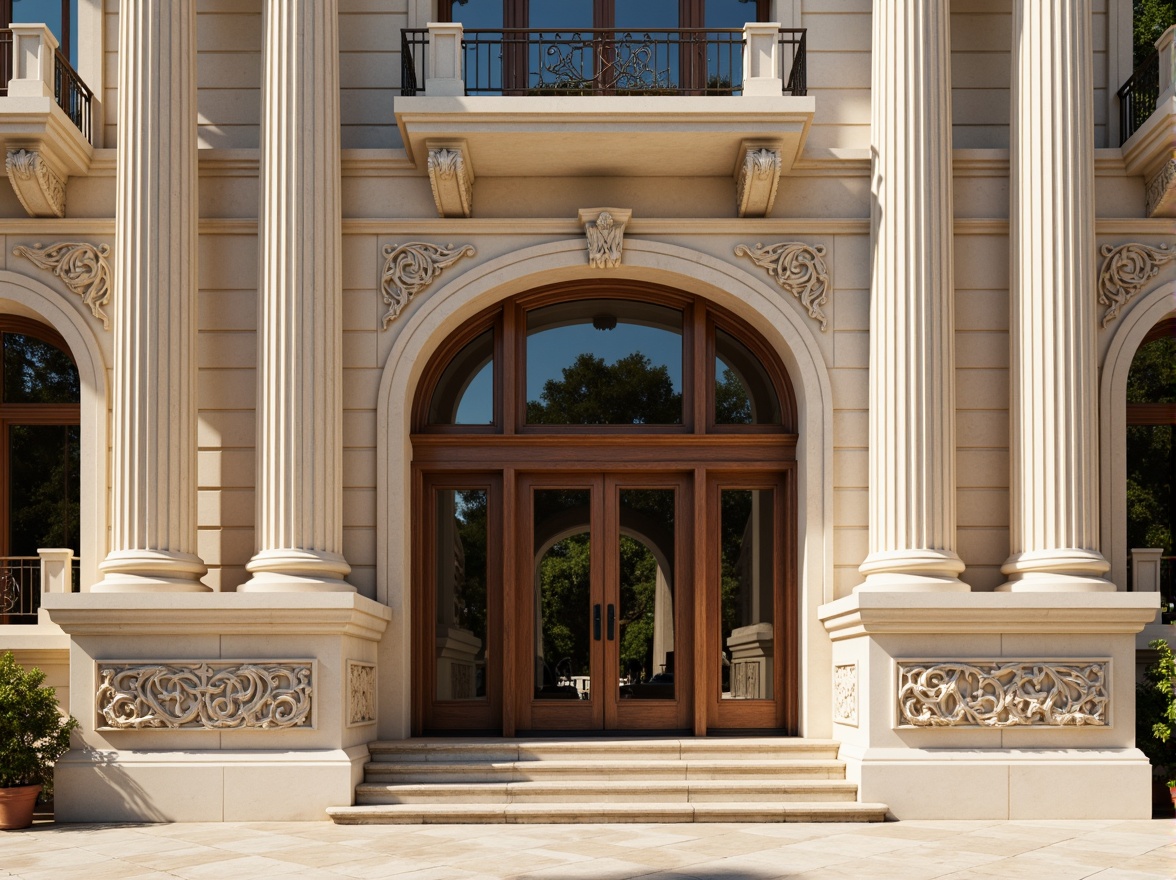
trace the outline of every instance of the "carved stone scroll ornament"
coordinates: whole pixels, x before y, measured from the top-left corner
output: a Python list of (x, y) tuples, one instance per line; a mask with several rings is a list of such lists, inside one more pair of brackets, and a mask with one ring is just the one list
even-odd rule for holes
[(826, 247), (819, 245), (809, 245), (802, 242), (782, 242), (768, 247), (758, 242), (753, 247), (741, 244), (736, 246), (734, 252), (736, 256), (745, 256), (767, 271), (777, 284), (798, 299), (810, 318), (819, 321), (821, 331), (826, 332), (828, 320), (821, 307), (828, 301), (829, 275), (825, 261)]
[(1173, 155), (1148, 182), (1145, 193), (1146, 205), (1146, 210), (1149, 217), (1176, 217), (1176, 155)]
[(469, 244), (458, 247), (451, 243), (445, 246), (422, 242), (409, 242), (402, 245), (386, 245), (382, 251), (385, 258), (381, 283), (383, 300), (389, 307), (382, 320), (382, 325), (385, 330), (415, 295), (429, 286), (440, 276), (442, 270), (466, 256), (474, 256), (477, 250)]
[(212, 730), (308, 728), (312, 726), (313, 662), (268, 663), (210, 662), (185, 663), (98, 664), (97, 712), (99, 729), (203, 729)]
[(1114, 321), (1133, 296), (1141, 290), (1158, 273), (1163, 265), (1176, 259), (1176, 251), (1170, 251), (1166, 243), (1157, 248), (1138, 243), (1128, 243), (1118, 246), (1104, 245), (1099, 252), (1104, 258), (1098, 279), (1099, 303), (1108, 306), (1101, 323), (1104, 328)]
[(739, 216), (765, 217), (771, 212), (777, 192), (782, 166), (781, 154), (779, 149), (763, 147), (746, 149), (737, 177), (737, 207)]
[(440, 217), (470, 217), (472, 213), (472, 175), (463, 153), (459, 149), (440, 148), (429, 150), (427, 165), (432, 192), (438, 212)]
[(348, 727), (375, 722), (376, 718), (375, 703), (375, 691), (376, 669), (374, 664), (356, 661), (348, 661)]
[(980, 727), (984, 728), (1035, 727), (1106, 726), (1109, 701), (1108, 661), (1087, 661), (1072, 663), (1041, 661), (945, 661), (930, 663), (900, 663), (898, 674), (899, 725), (922, 727)]
[(578, 214), (579, 221), (584, 226), (587, 243), (588, 262), (591, 268), (600, 269), (618, 268), (622, 263), (623, 240), (626, 226), (631, 217), (631, 210), (612, 208), (600, 208), (598, 209), (581, 209)]
[(834, 693), (834, 720), (839, 723), (855, 727), (858, 725), (857, 692), (858, 676), (856, 663), (834, 665), (833, 685)]
[(13, 189), (22, 205), (31, 217), (65, 217), (66, 179), (49, 167), (40, 151), (17, 149), (7, 151), (6, 170)]
[(112, 274), (108, 260), (111, 252), (110, 246), (105, 244), (97, 246), (81, 242), (63, 242), (47, 246), (37, 243), (32, 247), (18, 246), (13, 249), (13, 255), (25, 257), (39, 267), (49, 271), (62, 280), (71, 291), (79, 296), (95, 317), (101, 320), (105, 329), (110, 330), (110, 320), (103, 308), (110, 302)]

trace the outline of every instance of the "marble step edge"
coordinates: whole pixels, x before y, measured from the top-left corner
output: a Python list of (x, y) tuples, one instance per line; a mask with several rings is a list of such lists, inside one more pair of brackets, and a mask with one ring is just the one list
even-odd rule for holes
[(633, 761), (585, 762), (571, 761), (455, 763), (451, 764), (411, 762), (401, 763), (371, 762), (365, 763), (365, 778), (393, 778), (408, 782), (449, 781), (484, 782), (525, 781), (547, 778), (616, 778), (632, 780), (673, 778), (682, 779), (702, 779), (752, 777), (775, 779), (804, 777), (844, 778), (845, 764), (841, 760), (812, 760), (779, 761)]
[(457, 805), (417, 804), (381, 805), (327, 808), (327, 815), (338, 824), (457, 824), (526, 823), (549, 824), (589, 823), (593, 824), (640, 823), (734, 822), (758, 823), (777, 822), (880, 822), (886, 820), (887, 805), (874, 803), (804, 802), (758, 802), (750, 804), (701, 803), (588, 803), (573, 804), (463, 804)]
[(666, 740), (506, 740), (502, 741), (431, 739), (373, 742), (368, 746), (374, 760), (389, 760), (401, 762), (452, 762), (455, 756), (476, 756), (482, 760), (543, 760), (571, 757), (581, 760), (592, 760), (596, 756), (612, 757), (626, 753), (647, 757), (660, 754), (668, 759), (781, 754), (793, 755), (812, 754), (835, 757), (839, 749), (838, 741), (780, 737), (776, 738), (730, 738)]
[(361, 805), (427, 803), (448, 803), (495, 804), (535, 802), (612, 802), (733, 803), (760, 801), (794, 802), (798, 801), (853, 802), (857, 800), (857, 784), (838, 780), (813, 780), (769, 781), (761, 780), (732, 782), (707, 780), (696, 781), (674, 780), (665, 782), (603, 781), (581, 781), (556, 783), (522, 782), (471, 784), (460, 783), (387, 785), (365, 782), (356, 787), (356, 802)]

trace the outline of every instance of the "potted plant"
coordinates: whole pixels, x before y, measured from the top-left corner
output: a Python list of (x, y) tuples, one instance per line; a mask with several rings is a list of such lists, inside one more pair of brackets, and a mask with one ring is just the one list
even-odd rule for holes
[(17, 664), (11, 651), (0, 655), (0, 830), (29, 827), (37, 797), (43, 790), (48, 794), (52, 792), (53, 763), (69, 749), (70, 733), (78, 726), (76, 720), (60, 714), (54, 689), (42, 686), (45, 676), (39, 669), (26, 670)]
[(1145, 682), (1138, 685), (1136, 708), (1136, 745), (1148, 756), (1153, 768), (1153, 777), (1162, 788), (1164, 781), (1176, 809), (1176, 656), (1166, 639), (1157, 639), (1149, 642), (1149, 648), (1156, 652), (1156, 659), (1144, 672)]

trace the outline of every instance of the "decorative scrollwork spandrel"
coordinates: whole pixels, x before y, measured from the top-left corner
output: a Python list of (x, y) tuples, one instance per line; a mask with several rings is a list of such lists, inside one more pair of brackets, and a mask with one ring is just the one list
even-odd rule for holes
[(1105, 245), (1100, 249), (1103, 260), (1098, 281), (1099, 303), (1108, 307), (1101, 321), (1104, 328), (1117, 318), (1130, 299), (1158, 274), (1163, 265), (1176, 259), (1176, 251), (1171, 251), (1166, 243), (1157, 248), (1139, 243), (1127, 243), (1119, 246)]
[(388, 308), (382, 320), (382, 326), (386, 329), (415, 295), (433, 283), (444, 269), (466, 256), (473, 256), (477, 253), (475, 247), (468, 244), (457, 247), (451, 243), (445, 246), (416, 241), (398, 245), (393, 244), (385, 246), (382, 250), (385, 260), (382, 272), (381, 285), (383, 299)]
[(1106, 726), (1109, 701), (1109, 665), (1107, 661), (1087, 661), (1066, 663), (1047, 661), (944, 661), (927, 663), (898, 663), (898, 704), (900, 725), (923, 727), (975, 727), (992, 728), (1025, 727)]
[(203, 729), (210, 730), (307, 728), (312, 726), (313, 664), (310, 660), (285, 663), (209, 662), (185, 663), (99, 664), (97, 698), (98, 727), (108, 729)]
[(819, 321), (821, 331), (826, 332), (828, 320), (821, 307), (827, 302), (829, 289), (829, 273), (824, 258), (827, 249), (821, 245), (811, 245), (801, 242), (783, 242), (767, 246), (757, 242), (753, 247), (742, 244), (736, 246), (734, 252), (736, 256), (746, 256), (759, 266), (765, 269), (778, 285), (798, 299), (810, 318)]
[(38, 243), (31, 247), (18, 246), (13, 249), (13, 255), (22, 256), (61, 279), (70, 290), (81, 297), (84, 304), (89, 307), (93, 315), (102, 321), (104, 329), (110, 329), (110, 320), (103, 308), (110, 302), (112, 273), (108, 261), (111, 251), (110, 246), (105, 244), (97, 246), (82, 242), (63, 242), (47, 246)]

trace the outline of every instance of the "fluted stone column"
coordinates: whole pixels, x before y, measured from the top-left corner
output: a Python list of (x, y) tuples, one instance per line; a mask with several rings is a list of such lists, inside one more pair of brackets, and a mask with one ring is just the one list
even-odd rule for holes
[(341, 439), (342, 435), (340, 146), (337, 0), (266, 0), (264, 7), (261, 244), (259, 331), (257, 471), (257, 552), (247, 567), (253, 578), (240, 588), (247, 591), (354, 590), (343, 579), (350, 570), (342, 555)]
[(872, 220), (874, 244), (870, 334), (870, 553), (859, 569), (867, 579), (857, 590), (969, 590), (957, 577), (965, 567), (955, 551), (955, 480), (951, 112), (949, 4), (946, 0), (875, 0), (873, 15), (873, 80), (872, 109), (873, 191)]
[(194, 348), (196, 327), (197, 187), (195, 0), (123, 0), (120, 4), (118, 134), (114, 284), (115, 322), (111, 510), (111, 551), (99, 567), (104, 577), (94, 591), (193, 591), (209, 589), (198, 581), (207, 569), (196, 553), (196, 382)]
[(1108, 590), (1114, 587), (1101, 577), (1110, 567), (1099, 551), (1098, 434), (1094, 268), (1096, 256), (1094, 232), (1092, 21), (1090, 0), (1014, 0), (1011, 144), (1011, 495), (1010, 558), (1001, 569), (1010, 580), (1000, 590)]

